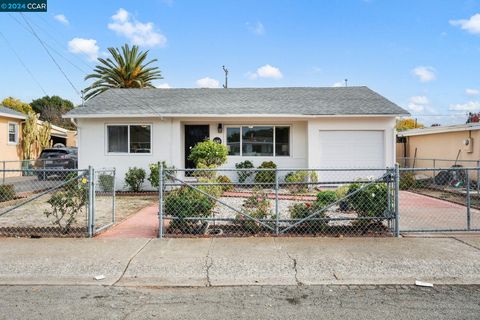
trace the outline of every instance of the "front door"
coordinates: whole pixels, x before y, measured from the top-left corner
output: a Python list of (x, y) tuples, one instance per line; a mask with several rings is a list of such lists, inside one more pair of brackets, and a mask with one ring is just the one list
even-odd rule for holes
[(185, 168), (187, 169), (191, 168), (195, 168), (195, 164), (190, 160), (188, 158), (190, 154), (191, 149), (198, 143), (203, 141), (209, 139), (209, 125), (185, 125)]

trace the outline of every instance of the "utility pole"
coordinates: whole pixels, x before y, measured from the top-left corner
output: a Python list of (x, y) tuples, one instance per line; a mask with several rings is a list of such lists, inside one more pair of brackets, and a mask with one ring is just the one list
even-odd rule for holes
[(225, 74), (225, 82), (223, 86), (223, 88), (226, 88), (224, 89), (228, 88), (228, 70), (223, 64), (222, 68)]

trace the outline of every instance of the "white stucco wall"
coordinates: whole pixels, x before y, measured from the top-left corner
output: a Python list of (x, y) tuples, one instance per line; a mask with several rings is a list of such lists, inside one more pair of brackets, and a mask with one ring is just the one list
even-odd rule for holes
[[(170, 165), (180, 168), (184, 168), (184, 124), (210, 124), (210, 140), (219, 136), (224, 144), (226, 140), (226, 133), (225, 126), (232, 125), (287, 125), (291, 126), (290, 135), (290, 157), (250, 157), (230, 156), (223, 168), (234, 168), (236, 163), (249, 159), (257, 166), (264, 161), (273, 161), (281, 168), (320, 168), (318, 150), (319, 130), (382, 130), (385, 134), (385, 166), (393, 166), (395, 159), (395, 136), (394, 131), (395, 117), (337, 117), (335, 118), (318, 118), (312, 119), (288, 118), (265, 119), (253, 118), (212, 118), (208, 119), (146, 118), (90, 119), (78, 119), (79, 168), (86, 168), (90, 165), (96, 168), (115, 167), (117, 171), (117, 186), (120, 190), (124, 185), (124, 176), (129, 167), (143, 167), (149, 173), (148, 168), (149, 164), (164, 160)], [(106, 146), (106, 124), (152, 124), (152, 154), (108, 154)], [(223, 126), (223, 133), (218, 133), (217, 127), (220, 122)], [(150, 188), (147, 180), (144, 188)]]
[[(122, 118), (117, 119), (78, 119), (78, 138), (79, 160), (79, 168), (83, 169), (89, 166), (96, 168), (116, 168), (116, 177), (117, 188), (121, 190), (124, 185), (124, 176), (129, 167), (140, 167), (145, 169), (148, 177), (149, 172), (148, 168), (149, 164), (164, 160), (177, 166), (180, 161), (180, 121), (173, 119), (167, 119), (161, 120), (158, 118), (153, 119), (143, 118), (128, 119)], [(106, 146), (106, 126), (109, 124), (152, 124), (152, 154), (108, 154)], [(148, 181), (145, 181), (144, 188), (150, 188)]]
[(384, 151), (385, 167), (393, 167), (395, 163), (395, 146), (396, 142), (395, 137), (395, 117), (391, 116), (389, 117), (343, 117), (329, 118), (325, 117), (312, 119), (308, 121), (308, 164), (310, 168), (319, 168), (321, 167), (319, 151), (318, 145), (319, 147), (320, 131), (323, 130), (376, 130), (384, 132)]

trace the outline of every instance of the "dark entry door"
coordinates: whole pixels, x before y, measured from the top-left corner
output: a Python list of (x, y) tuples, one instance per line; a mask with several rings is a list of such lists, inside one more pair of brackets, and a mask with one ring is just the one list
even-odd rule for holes
[(185, 168), (195, 168), (194, 162), (188, 159), (191, 149), (199, 142), (209, 139), (209, 125), (185, 125)]

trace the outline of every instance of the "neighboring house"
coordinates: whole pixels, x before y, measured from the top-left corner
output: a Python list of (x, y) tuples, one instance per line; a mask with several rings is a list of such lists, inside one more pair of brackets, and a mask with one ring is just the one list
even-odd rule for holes
[[(435, 167), (449, 167), (455, 164), (455, 160), (458, 159), (457, 164), (465, 166), (477, 166), (476, 162), (462, 162), (462, 160), (480, 160), (480, 123), (468, 123), (468, 124), (445, 126), (440, 126), (409, 130), (398, 133), (397, 146), (397, 155), (398, 161), (402, 166), (429, 167), (434, 165), (433, 160), (421, 160), (424, 159), (438, 159), (435, 163)], [(404, 157), (410, 158), (405, 162)], [(442, 160), (452, 160), (450, 161), (440, 161)]]
[(119, 185), (123, 185), (125, 172), (131, 167), (142, 167), (148, 171), (148, 164), (163, 160), (178, 168), (190, 168), (194, 166), (188, 159), (190, 149), (197, 143), (205, 139), (214, 139), (227, 146), (229, 151), (228, 161), (225, 167), (234, 168), (234, 164), (249, 159), (257, 166), (264, 161), (273, 161), (281, 168), (384, 168), (395, 164), (395, 124), (397, 116), (409, 113), (367, 87), (344, 87), (340, 88), (240, 88), (218, 89), (110, 89), (69, 112), (63, 117), (76, 119), (78, 130), (79, 167), (116, 167)]
[[(21, 145), (23, 130), (23, 124), (27, 117), (26, 115), (17, 111), (4, 106), (0, 106), (0, 169), (3, 169), (3, 161), (8, 161), (12, 164), (5, 167), (8, 169), (15, 169), (20, 168), (19, 162), (14, 165), (14, 162), (23, 160), (22, 143)], [(52, 143), (62, 143), (67, 146), (76, 147), (76, 132), (52, 125), (51, 135)], [(38, 124), (43, 126), (43, 121), (38, 120)]]
[(5, 161), (17, 161), (22, 159), (22, 149), (20, 144), (22, 133), (22, 124), (26, 118), (26, 115), (12, 109), (0, 105), (0, 153), (1, 155), (0, 160)]
[[(58, 144), (58, 143), (62, 144), (67, 147), (76, 147), (76, 138), (77, 132), (75, 131), (66, 129), (55, 125), (51, 125), (51, 135), (52, 145)], [(37, 124), (43, 125), (43, 121), (39, 120)]]

